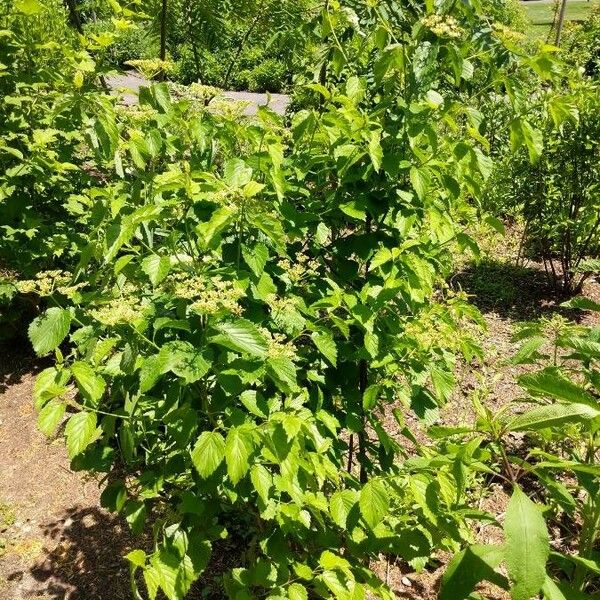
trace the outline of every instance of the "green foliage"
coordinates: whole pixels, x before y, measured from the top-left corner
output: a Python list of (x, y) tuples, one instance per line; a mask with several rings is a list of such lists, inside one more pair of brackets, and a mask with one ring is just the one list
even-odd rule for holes
[(584, 74), (597, 80), (600, 76), (600, 6), (596, 6), (591, 9), (589, 17), (581, 22), (570, 22), (566, 24), (563, 34), (562, 43), (563, 52), (566, 54), (565, 60), (583, 70)]
[(600, 203), (598, 183), (600, 158), (599, 134), (600, 110), (598, 87), (591, 81), (574, 77), (569, 90), (546, 94), (536, 116), (530, 120), (539, 127), (540, 134), (531, 135), (521, 126), (518, 132), (511, 123), (510, 143), (514, 145), (524, 144), (528, 150), (515, 156), (507, 157), (492, 179), (494, 191), (492, 197), (501, 197), (500, 206), (514, 213), (521, 213), (526, 221), (525, 240), (527, 250), (531, 255), (541, 257), (556, 290), (570, 295), (580, 291), (585, 281), (598, 270), (597, 259), (600, 252)]
[[(504, 553), (510, 584), (502, 579), (496, 570), (501, 562), (496, 547), (474, 547), (454, 557), (444, 577), (444, 585), (456, 590), (463, 563), (468, 570), (469, 589), (460, 587), (461, 593), (467, 594), (478, 581), (487, 580), (510, 590), (513, 598), (533, 598), (541, 591), (546, 600), (574, 597), (591, 598), (588, 594), (597, 588), (600, 572), (594, 551), (600, 532), (600, 508), (598, 502), (598, 477), (600, 473), (596, 458), (599, 446), (598, 427), (600, 416), (598, 359), (600, 355), (599, 332), (597, 327), (588, 328), (572, 324), (560, 316), (524, 325), (514, 337), (523, 343), (513, 362), (540, 365), (541, 369), (521, 377), (519, 383), (527, 393), (527, 403), (518, 416), (510, 416), (510, 405), (495, 415), (479, 407), (479, 418), (475, 430), (489, 437), (490, 446), (502, 468), (501, 472), (511, 480), (525, 482), (543, 505), (543, 509), (516, 486), (507, 510), (504, 525), (505, 540)], [(548, 529), (560, 526), (565, 536), (560, 551), (550, 551)], [(513, 431), (525, 436), (518, 453), (511, 453), (509, 438)], [(564, 306), (598, 310), (592, 302), (575, 299)], [(571, 553), (561, 552), (568, 547)]]
[[(306, 76), (317, 105), (295, 113), (288, 129), (281, 118), (263, 107), (251, 122), (211, 112), (189, 98), (173, 99), (165, 83), (140, 88), (138, 107), (114, 109), (114, 99), (93, 87), (99, 68), (84, 48), (85, 36), (57, 50), (65, 65), (45, 83), (49, 98), (35, 135), (21, 132), (19, 153), (7, 153), (22, 165), (37, 139), (60, 143), (60, 157), (73, 168), (28, 172), (30, 179), (7, 182), (38, 227), (31, 238), (20, 232), (5, 247), (8, 266), (19, 266), (14, 244), (27, 240), (27, 259), (46, 268), (23, 274), (13, 287), (49, 306), (30, 324), (30, 339), (38, 355), (54, 352), (55, 364), (39, 374), (34, 393), (42, 430), (51, 435), (64, 419), (67, 450), (74, 467), (111, 474), (101, 502), (125, 518), (134, 532), (153, 531), (151, 548), (128, 553), (134, 587), (143, 581), (149, 598), (182, 599), (209, 564), (216, 541), (238, 534), (243, 551), (222, 578), (223, 594), (233, 598), (394, 597), (367, 565), (384, 552), (422, 569), (437, 551), (456, 552), (470, 542), (470, 492), (490, 453), (475, 443), (420, 446), (410, 456), (399, 439), (415, 440), (402, 415), (410, 412), (429, 426), (437, 423), (439, 407), (451, 396), (457, 355), (469, 361), (481, 355), (474, 337), (482, 322), (476, 310), (446, 286), (455, 251), (477, 252), (477, 243), (467, 234), (492, 167), (476, 101), (482, 81), (517, 111), (522, 69), (542, 75), (551, 86), (551, 57), (522, 58), (469, 2), (434, 9), (385, 3), (327, 4), (310, 27), (321, 56)], [(522, 559), (535, 577), (527, 584), (518, 565), (505, 558), (517, 599), (537, 588), (544, 549), (536, 510), (518, 495), (505, 525), (513, 544), (523, 517), (536, 543)], [(539, 134), (520, 112), (516, 144), (535, 151)], [(10, 48), (25, 63), (32, 54), (17, 36)], [(24, 66), (14, 74), (12, 96), (28, 76)], [(25, 30), (34, 30), (26, 15), (10, 13)], [(497, 564), (497, 554), (476, 552), (488, 566)], [(391, 408), (399, 428), (395, 436), (385, 419)], [(31, 190), (40, 196), (30, 206), (23, 201)], [(65, 246), (52, 237), (58, 230), (68, 239)], [(14, 138), (2, 129), (2, 144)]]

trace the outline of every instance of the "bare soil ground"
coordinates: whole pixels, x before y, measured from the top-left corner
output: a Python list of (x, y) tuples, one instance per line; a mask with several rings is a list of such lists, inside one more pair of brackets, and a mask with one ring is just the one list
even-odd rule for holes
[[(35, 375), (44, 365), (22, 353), (0, 351), (0, 600), (46, 599), (50, 600), (131, 600), (127, 567), (122, 557), (134, 544), (124, 524), (99, 507), (99, 482), (70, 470), (62, 439), (48, 441), (36, 428), (36, 416), (32, 401), (32, 388)], [(491, 259), (464, 268), (451, 283), (467, 291), (485, 316), (488, 328), (483, 340), (486, 358), (483, 365), (462, 365), (459, 375), (460, 383), (454, 398), (443, 412), (443, 422), (449, 426), (469, 422), (473, 416), (470, 397), (481, 385), (480, 375), (484, 376), (489, 390), (485, 401), (495, 410), (518, 398), (521, 392), (514, 378), (529, 368), (507, 365), (505, 361), (518, 349), (511, 339), (517, 322), (562, 311), (539, 266), (533, 263), (529, 268), (517, 268), (506, 257), (502, 260)], [(439, 566), (418, 574), (401, 564), (388, 564), (383, 558), (375, 567), (382, 579), (387, 580), (399, 598), (410, 600), (435, 600), (447, 556), (439, 556)], [(508, 498), (507, 490), (498, 484), (481, 502), (481, 508), (502, 518)], [(502, 543), (501, 530), (492, 526), (479, 529), (478, 536), (483, 543)], [(488, 588), (479, 589), (487, 600), (506, 600), (502, 590)], [(584, 291), (587, 296), (600, 302), (600, 282), (590, 282)], [(586, 324), (600, 324), (599, 314), (566, 315), (579, 318)], [(228, 549), (222, 559), (227, 562)]]
[(24, 354), (1, 352), (0, 357), (0, 598), (7, 600), (41, 599), (48, 600), (118, 600), (130, 598), (128, 569), (122, 557), (128, 550), (131, 541), (126, 527), (99, 507), (99, 483), (70, 470), (63, 440), (49, 441), (35, 428), (37, 419), (32, 400), (32, 390), (35, 374), (43, 365)]

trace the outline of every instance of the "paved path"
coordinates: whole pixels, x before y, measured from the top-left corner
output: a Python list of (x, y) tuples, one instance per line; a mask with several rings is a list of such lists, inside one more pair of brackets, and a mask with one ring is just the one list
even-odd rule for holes
[[(235, 101), (242, 101), (250, 103), (243, 113), (248, 116), (256, 114), (258, 107), (269, 105), (272, 110), (279, 114), (284, 114), (290, 102), (290, 96), (283, 94), (266, 94), (246, 92), (224, 91), (222, 97)], [(150, 82), (133, 71), (127, 71), (120, 75), (113, 75), (106, 78), (108, 86), (115, 92), (125, 90), (122, 97), (123, 101), (127, 104), (135, 104), (137, 101), (137, 94), (141, 86), (148, 85)]]

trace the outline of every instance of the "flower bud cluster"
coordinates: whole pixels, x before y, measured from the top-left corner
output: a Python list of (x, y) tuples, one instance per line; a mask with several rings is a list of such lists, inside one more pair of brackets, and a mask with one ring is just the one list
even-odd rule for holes
[(431, 14), (423, 18), (421, 22), (426, 27), (433, 33), (439, 37), (444, 37), (454, 39), (460, 38), (465, 31), (459, 27), (458, 23), (454, 17), (435, 14)]
[(177, 273), (169, 278), (167, 285), (173, 296), (191, 301), (190, 308), (193, 312), (204, 315), (216, 314), (224, 311), (239, 316), (242, 312), (242, 308), (239, 303), (244, 294), (243, 290), (236, 286), (234, 282), (225, 280), (218, 277), (208, 279), (202, 276), (189, 276), (185, 273)]
[(516, 31), (499, 22), (494, 22), (492, 25), (492, 29), (495, 35), (501, 40), (505, 40), (515, 42), (521, 41), (525, 37), (523, 34)]
[(60, 270), (50, 270), (39, 272), (34, 279), (17, 281), (15, 284), (19, 292), (23, 294), (34, 293), (42, 297), (46, 297), (52, 295), (55, 291), (70, 297), (78, 289), (85, 286), (85, 283), (81, 283), (72, 285), (68, 285), (72, 278), (72, 274), (68, 272)]
[(278, 333), (273, 333), (264, 327), (259, 329), (267, 341), (268, 347), (267, 353), (269, 358), (286, 358), (293, 359), (296, 355), (296, 350), (292, 342), (286, 341), (285, 335)]
[(304, 277), (314, 276), (318, 274), (319, 265), (318, 261), (304, 254), (299, 254), (295, 256), (295, 261), (293, 266), (289, 259), (280, 259), (277, 264), (281, 269), (283, 269), (293, 283), (299, 283)]
[(139, 300), (132, 296), (124, 296), (119, 298), (112, 300), (105, 304), (89, 311), (90, 316), (101, 323), (108, 326), (114, 326), (119, 324), (132, 323), (141, 317), (143, 313), (143, 307)]

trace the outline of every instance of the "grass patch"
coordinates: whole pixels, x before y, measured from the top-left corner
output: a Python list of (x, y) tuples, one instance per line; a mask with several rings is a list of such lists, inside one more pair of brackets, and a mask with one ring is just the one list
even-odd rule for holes
[[(533, 39), (546, 39), (552, 27), (555, 11), (555, 5), (551, 2), (523, 2), (522, 5), (528, 18), (529, 18), (532, 24), (528, 35)], [(596, 5), (600, 4), (600, 0), (568, 0), (565, 21), (583, 21), (587, 19), (592, 8)]]

